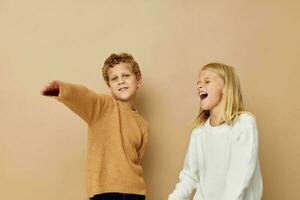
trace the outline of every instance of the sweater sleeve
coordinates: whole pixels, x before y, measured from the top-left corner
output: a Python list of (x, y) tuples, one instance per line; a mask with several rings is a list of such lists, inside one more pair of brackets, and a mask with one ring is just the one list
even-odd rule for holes
[(148, 139), (150, 132), (148, 127), (147, 130), (143, 135), (140, 147), (138, 150), (138, 156), (139, 160), (143, 160), (142, 159), (146, 150), (146, 148), (148, 143)]
[(179, 181), (176, 185), (174, 191), (169, 195), (168, 200), (188, 200), (190, 196), (196, 187), (199, 180), (198, 162), (197, 151), (195, 135), (194, 131), (191, 136), (190, 140), (183, 167), (179, 175)]
[(59, 81), (59, 93), (58, 97), (55, 97), (56, 99), (64, 104), (68, 107), (81, 118), (89, 124), (90, 123), (94, 120), (96, 114), (102, 109), (104, 102), (104, 94), (102, 98), (102, 96), (98, 95), (94, 92), (85, 87), (86, 86), (72, 84)]
[(221, 200), (243, 200), (244, 193), (249, 184), (254, 173), (258, 162), (258, 132), (256, 122), (254, 117), (248, 117), (242, 120), (239, 128), (237, 134), (237, 136), (233, 142), (231, 152), (231, 157), (227, 174), (226, 178), (225, 187), (222, 195), (221, 196)]

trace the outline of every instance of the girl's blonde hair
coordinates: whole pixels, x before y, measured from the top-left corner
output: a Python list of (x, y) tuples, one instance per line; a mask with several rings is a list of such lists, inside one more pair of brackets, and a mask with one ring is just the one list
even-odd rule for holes
[[(210, 63), (206, 65), (200, 70), (207, 70), (215, 73), (221, 78), (222, 78), (225, 84), (225, 90), (224, 94), (225, 96), (225, 107), (223, 113), (223, 122), (227, 123), (228, 124), (233, 124), (239, 115), (243, 112), (244, 108), (243, 104), (242, 93), (239, 79), (237, 74), (234, 68), (230, 66), (224, 64), (218, 63)], [(202, 110), (201, 107), (197, 116), (192, 123), (192, 126), (195, 127), (199, 125), (204, 123), (209, 117), (209, 111), (207, 110)]]

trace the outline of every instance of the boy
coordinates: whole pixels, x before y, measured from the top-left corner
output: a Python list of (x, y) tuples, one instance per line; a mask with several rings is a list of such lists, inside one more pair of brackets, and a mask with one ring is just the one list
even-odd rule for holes
[(88, 194), (91, 200), (117, 199), (136, 200), (144, 200), (146, 193), (146, 185), (143, 176), (143, 170), (140, 162), (145, 151), (149, 133), (149, 127), (147, 123), (135, 109), (135, 102), (137, 90), (141, 84), (141, 73), (138, 64), (131, 55), (124, 53), (119, 54), (111, 54), (106, 60), (102, 69), (104, 79), (111, 92), (111, 96), (102, 94), (98, 94), (90, 90), (83, 86), (66, 83), (59, 81), (53, 81), (41, 91), (44, 96), (53, 96), (68, 107), (80, 117), (88, 124), (88, 144), (87, 167), (87, 186)]

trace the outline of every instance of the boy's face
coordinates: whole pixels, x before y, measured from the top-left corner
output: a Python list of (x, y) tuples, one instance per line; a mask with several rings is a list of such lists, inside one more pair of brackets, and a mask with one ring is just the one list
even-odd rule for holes
[(137, 80), (137, 79), (136, 75), (132, 72), (130, 65), (127, 63), (121, 63), (114, 65), (114, 67), (108, 69), (108, 85), (112, 95), (115, 99), (125, 102), (134, 102), (136, 95), (137, 90), (140, 85), (141, 80)]

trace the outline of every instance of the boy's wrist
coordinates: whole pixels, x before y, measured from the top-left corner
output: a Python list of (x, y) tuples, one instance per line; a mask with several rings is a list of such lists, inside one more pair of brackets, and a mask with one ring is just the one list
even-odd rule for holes
[(59, 88), (52, 88), (54, 89), (50, 89), (44, 92), (44, 95), (49, 96), (59, 96)]

